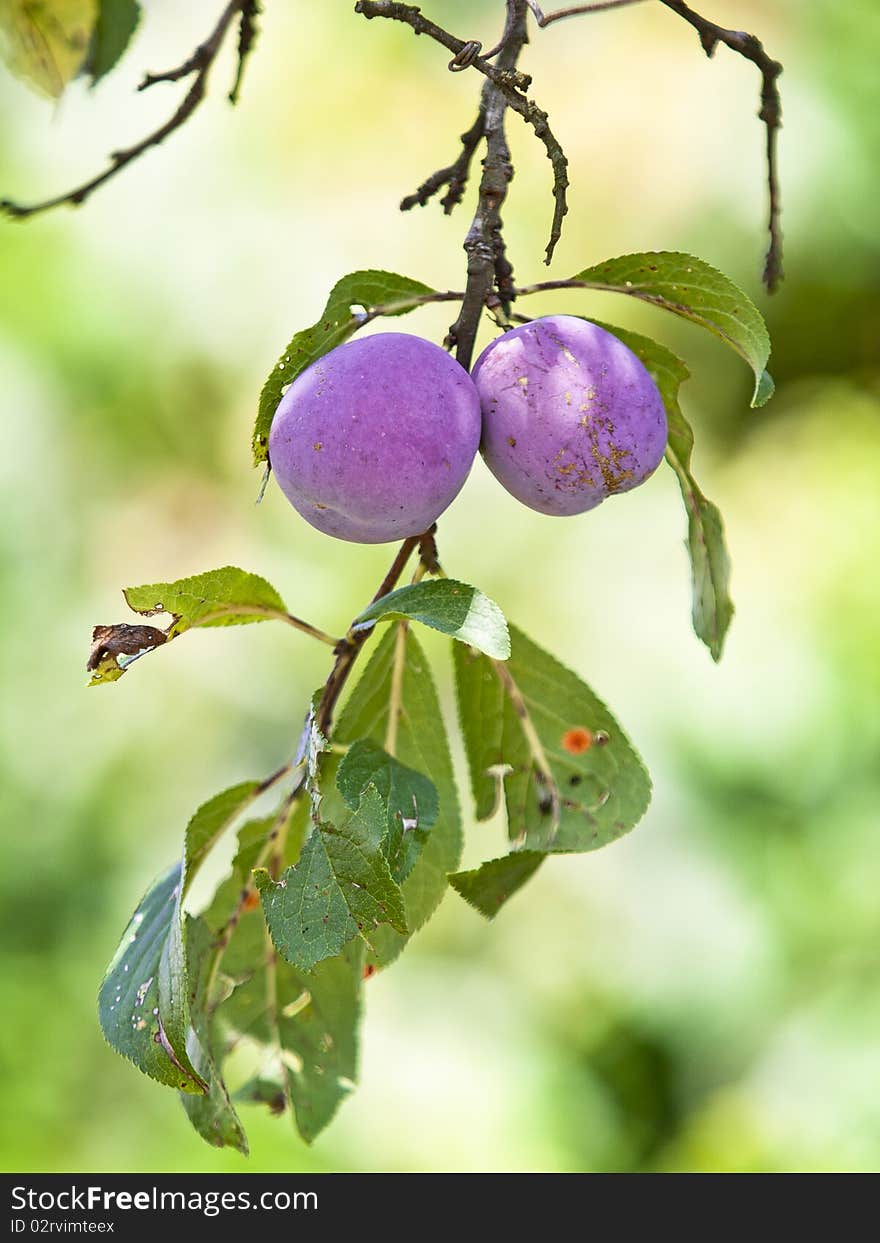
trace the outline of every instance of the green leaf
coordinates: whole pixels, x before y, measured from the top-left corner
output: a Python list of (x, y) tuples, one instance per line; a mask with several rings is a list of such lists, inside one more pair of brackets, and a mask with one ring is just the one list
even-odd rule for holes
[(761, 314), (746, 294), (724, 275), (703, 261), (687, 254), (670, 252), (650, 252), (624, 256), (606, 261), (577, 274), (572, 280), (585, 287), (628, 295), (668, 310), (707, 329), (735, 350), (752, 367), (756, 382), (752, 403), (754, 407), (764, 405), (773, 394), (774, 384), (765, 368), (771, 352), (770, 338)]
[(216, 952), (214, 933), (204, 920), (187, 917), (185, 936), (188, 960), (188, 975), (191, 999), (190, 1012), (192, 1026), (188, 1048), (191, 1060), (209, 1087), (206, 1095), (181, 1094), (181, 1102), (195, 1130), (210, 1144), (216, 1147), (233, 1147), (247, 1157), (248, 1145), (245, 1131), (231, 1101), (219, 1067), (222, 1051), (211, 1021), (212, 999), (209, 995)]
[(224, 969), (239, 982), (216, 1010), (216, 1021), (238, 1048), (244, 1041), (256, 1046), (261, 1056), (260, 1091), (253, 1082), (243, 1091), (244, 1099), (265, 1101), (274, 1113), (291, 1106), (301, 1135), (310, 1143), (331, 1120), (343, 1099), (353, 1090), (357, 1071), (357, 1034), (360, 1017), (364, 943), (354, 939), (339, 956), (319, 962), (311, 973), (300, 972), (281, 958), (273, 958), (271, 970), (267, 965), (267, 932), (260, 910), (244, 913), (224, 958)]
[(454, 580), (445, 578), (424, 581), (397, 589), (375, 601), (354, 620), (353, 629), (358, 629), (381, 620), (398, 619), (414, 620), (459, 640), (497, 659), (506, 659), (510, 651), (510, 640), (504, 615), (496, 604), (476, 588)]
[(124, 589), (126, 602), (133, 611), (147, 617), (162, 613), (170, 614), (174, 621), (166, 633), (169, 639), (175, 637), (192, 627), (207, 627), (246, 624), (287, 617), (287, 610), (278, 592), (263, 578), (235, 567), (226, 567), (169, 583), (159, 583)]
[(184, 896), (195, 873), (220, 837), (233, 822), (259, 795), (265, 787), (264, 783), (250, 781), (241, 783), (218, 794), (200, 806), (189, 821), (185, 834), (183, 894)]
[(338, 955), (347, 942), (362, 932), (368, 940), (373, 929), (386, 922), (401, 934), (407, 933), (402, 893), (393, 878), (381, 846), (387, 828), (388, 809), (373, 785), (367, 788), (356, 811), (336, 824), (320, 822), (305, 844), (299, 862), (287, 870), (276, 884), (264, 870), (255, 875), (272, 941), (284, 959), (302, 971), (310, 971), (318, 962)]
[(9, 69), (41, 93), (54, 99), (59, 98), (67, 85), (80, 70), (87, 56), (97, 16), (97, 0), (0, 0), (0, 53)]
[(115, 66), (125, 51), (140, 21), (141, 7), (137, 0), (100, 0), (98, 14), (85, 67), (94, 85)]
[[(643, 815), (650, 798), (650, 781), (641, 761), (609, 710), (579, 678), (512, 626), (512, 655), (505, 665), (458, 646), (454, 650), (459, 711), (478, 819), (491, 817), (503, 792), (506, 804), (509, 835), (517, 849), (550, 853), (593, 851), (627, 833)], [(492, 870), (481, 878), (480, 887), (487, 884), (486, 905), (501, 891), (492, 887), (503, 872), (496, 860)], [(470, 900), (482, 890), (468, 882)]]
[(527, 882), (546, 858), (546, 854), (536, 851), (521, 850), (489, 861), (474, 870), (455, 873), (449, 877), (450, 884), (463, 898), (489, 919), (493, 919), (505, 902)]
[(185, 972), (182, 961), (183, 946), (180, 922), (181, 863), (177, 863), (155, 882), (136, 909), (102, 983), (99, 995), (99, 1018), (104, 1035), (111, 1046), (157, 1082), (192, 1093), (205, 1093), (207, 1085), (190, 1061), (186, 1049), (189, 1029)]
[(725, 540), (723, 521), (719, 509), (703, 495), (690, 470), (694, 439), (693, 431), (679, 407), (679, 388), (690, 374), (684, 362), (663, 346), (649, 338), (606, 324), (599, 324), (620, 338), (640, 359), (657, 383), (666, 410), (669, 432), (666, 458), (678, 478), (688, 517), (688, 547), (692, 568), (693, 592), (692, 617), (695, 632), (708, 647), (714, 660), (720, 660), (727, 631), (734, 613), (734, 607), (729, 592), (730, 562)]
[[(430, 779), (437, 792), (438, 814), (416, 863), (402, 887), (409, 935), (418, 930), (436, 910), (448, 887), (447, 874), (457, 869), (462, 849), (462, 825), (453, 768), (438, 698), (425, 654), (411, 631), (406, 634), (404, 646), (397, 643), (397, 627), (392, 628), (382, 637), (340, 715), (333, 736), (338, 743), (353, 743), (367, 738), (384, 747), (388, 733), (392, 683), (396, 657), (402, 653), (403, 663), (400, 673), (400, 710), (394, 755), (400, 763)], [(386, 966), (402, 951), (408, 938), (385, 924), (369, 937), (376, 953), (368, 958), (372, 966)], [(334, 783), (338, 756), (326, 756), (324, 774), (325, 808), (336, 793)]]
[(171, 624), (164, 630), (148, 626), (115, 625), (95, 627), (87, 669), (92, 673), (89, 686), (117, 681), (135, 660), (185, 633), (189, 629), (249, 624), (271, 620), (293, 621), (277, 591), (262, 577), (235, 567), (227, 567), (168, 583), (158, 583), (126, 588), (123, 593), (129, 608), (147, 618), (163, 613), (171, 615)]
[(436, 822), (439, 808), (436, 788), (428, 778), (401, 763), (369, 739), (362, 739), (352, 744), (339, 765), (336, 776), (337, 787), (350, 808), (357, 808), (364, 790), (371, 784), (375, 787), (387, 808), (387, 822), (381, 845), (394, 879), (399, 885), (409, 875), (427, 839), (427, 832)]
[(319, 358), (347, 340), (365, 322), (380, 315), (391, 316), (403, 314), (422, 304), (435, 291), (419, 282), (390, 272), (367, 270), (353, 273), (341, 278), (333, 288), (323, 312), (316, 323), (296, 334), (274, 368), (262, 389), (252, 443), (255, 466), (268, 460), (268, 437), (276, 409), (285, 389), (298, 375)]

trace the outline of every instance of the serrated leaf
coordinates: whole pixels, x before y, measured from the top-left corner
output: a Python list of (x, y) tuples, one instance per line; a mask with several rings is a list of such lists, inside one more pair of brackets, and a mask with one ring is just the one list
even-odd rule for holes
[(650, 781), (641, 761), (609, 710), (579, 678), (515, 628), (511, 626), (512, 654), (503, 666), (475, 652), (456, 647), (454, 651), (459, 712), (478, 818), (484, 819), (493, 814), (502, 791), (506, 802), (509, 835), (517, 848), (545, 853), (583, 852), (598, 849), (629, 831), (645, 813), (650, 797)]
[(59, 98), (67, 85), (78, 73), (87, 55), (97, 16), (97, 0), (0, 0), (0, 52), (9, 69), (41, 93), (54, 99)]
[(437, 790), (428, 778), (403, 764), (369, 739), (362, 739), (352, 744), (340, 763), (336, 775), (336, 785), (349, 807), (356, 808), (369, 784), (375, 787), (387, 809), (387, 823), (381, 845), (395, 881), (400, 885), (410, 873), (427, 839), (428, 831), (436, 821), (438, 813)]
[(734, 613), (734, 606), (729, 593), (730, 561), (725, 539), (723, 521), (719, 509), (703, 495), (691, 472), (691, 459), (694, 442), (694, 434), (679, 405), (679, 388), (690, 374), (685, 363), (665, 347), (649, 338), (606, 324), (599, 324), (622, 340), (640, 359), (654, 378), (665, 406), (669, 431), (666, 458), (678, 478), (688, 518), (688, 547), (692, 569), (693, 590), (692, 619), (695, 632), (708, 647), (714, 660), (720, 659), (726, 634)]
[(707, 329), (735, 350), (752, 367), (756, 382), (752, 402), (752, 407), (763, 406), (774, 393), (773, 381), (766, 369), (771, 350), (771, 343), (764, 320), (757, 308), (743, 291), (719, 271), (696, 257), (676, 252), (647, 252), (611, 259), (578, 273), (572, 280), (585, 287), (625, 294), (658, 306)]
[(264, 789), (264, 783), (253, 781), (241, 783), (218, 794), (200, 806), (188, 822), (185, 835), (183, 894), (185, 894), (195, 873), (219, 838), (233, 822), (254, 800)]
[(275, 588), (260, 576), (231, 566), (168, 583), (157, 583), (124, 589), (124, 596), (130, 608), (144, 616), (154, 616), (160, 613), (170, 614), (174, 620), (166, 635), (172, 638), (195, 626), (205, 627), (249, 624), (287, 616), (285, 605)]
[(221, 1049), (212, 1024), (212, 999), (209, 995), (216, 952), (214, 934), (204, 920), (187, 917), (185, 938), (188, 960), (188, 975), (191, 999), (190, 1012), (192, 1026), (188, 1048), (190, 1059), (209, 1086), (207, 1094), (197, 1096), (181, 1093), (181, 1102), (195, 1130), (210, 1144), (216, 1147), (234, 1147), (244, 1155), (248, 1156), (248, 1145), (245, 1130), (233, 1106), (220, 1069)]
[(392, 876), (381, 846), (387, 825), (387, 808), (374, 786), (367, 787), (356, 811), (337, 823), (320, 822), (303, 847), (300, 860), (275, 883), (265, 871), (255, 873), (271, 938), (284, 959), (302, 971), (310, 971), (318, 962), (338, 955), (346, 944), (361, 932), (368, 938), (376, 927), (386, 922), (403, 935), (407, 930), (402, 895)]
[(275, 588), (260, 576), (228, 565), (220, 569), (168, 583), (156, 583), (123, 589), (125, 600), (132, 610), (148, 618), (162, 613), (171, 615), (171, 624), (164, 630), (153, 627), (127, 625), (99, 626), (94, 629), (92, 647), (87, 667), (92, 674), (89, 686), (117, 681), (133, 662), (146, 653), (175, 639), (190, 629), (249, 624), (272, 620), (292, 621), (283, 601)]
[[(246, 782), (223, 792), (200, 806), (187, 825), (183, 859), (168, 871), (146, 895), (131, 920), (102, 984), (99, 997), (100, 1022), (109, 1043), (151, 1077), (185, 1092), (205, 1093), (209, 1090), (203, 1067), (211, 1056), (210, 1046), (204, 1046), (190, 1006), (192, 990), (187, 974), (193, 955), (188, 951), (182, 901), (189, 884), (220, 835), (266, 787), (266, 783)], [(240, 844), (239, 857), (245, 848)]]
[(467, 584), (445, 578), (424, 581), (397, 589), (375, 601), (354, 620), (353, 628), (358, 629), (381, 620), (404, 619), (417, 621), (480, 650), (497, 659), (506, 659), (510, 650), (510, 641), (505, 618), (499, 607), (479, 590)]
[[(404, 657), (400, 680), (400, 715), (396, 734), (395, 759), (430, 779), (437, 792), (438, 813), (419, 858), (402, 887), (409, 935), (417, 931), (435, 911), (448, 887), (447, 874), (457, 869), (462, 849), (461, 817), (451, 758), (438, 697), (424, 651), (412, 633), (408, 631), (403, 648), (398, 648), (396, 626), (383, 635), (340, 715), (333, 736), (338, 743), (352, 743), (368, 738), (383, 747), (388, 733), (392, 678), (397, 651), (402, 651)], [(372, 966), (384, 966), (395, 959), (409, 938), (384, 924), (369, 937), (375, 952), (367, 958)], [(323, 782), (327, 807), (334, 794), (341, 801), (334, 784), (338, 757), (326, 756)]]
[[(158, 1082), (187, 1092), (204, 1093), (208, 1087), (191, 1062), (186, 1051), (188, 1024), (186, 988), (180, 961), (183, 939), (177, 937), (180, 920), (179, 898), (182, 867), (177, 862), (148, 890), (131, 919), (99, 991), (99, 1019), (106, 1039), (113, 1048)], [(169, 954), (169, 944), (177, 938), (180, 944)]]
[(301, 1136), (310, 1143), (330, 1121), (341, 1103), (353, 1090), (357, 1072), (357, 1043), (364, 956), (364, 942), (353, 940), (338, 957), (322, 961), (307, 975), (274, 955), (271, 972), (267, 965), (266, 927), (260, 911), (245, 913), (224, 958), (224, 967), (241, 982), (217, 1008), (215, 1020), (237, 1046), (246, 1040), (260, 1048), (262, 1069), (259, 1090), (252, 1081), (242, 1099), (262, 1100), (276, 1113), (291, 1105)]
[(285, 388), (304, 370), (319, 358), (348, 339), (369, 318), (400, 315), (414, 309), (435, 291), (421, 283), (393, 273), (375, 270), (354, 272), (340, 279), (332, 289), (322, 315), (315, 324), (295, 334), (262, 388), (252, 442), (255, 466), (268, 460), (268, 437), (274, 415)]
[(546, 854), (536, 851), (521, 850), (486, 862), (476, 869), (452, 874), (449, 878), (450, 885), (469, 903), (489, 919), (494, 918), (505, 902), (527, 882), (546, 858)]
[(84, 70), (91, 77), (93, 86), (116, 65), (128, 46), (140, 20), (141, 8), (137, 0), (100, 0), (97, 17)]

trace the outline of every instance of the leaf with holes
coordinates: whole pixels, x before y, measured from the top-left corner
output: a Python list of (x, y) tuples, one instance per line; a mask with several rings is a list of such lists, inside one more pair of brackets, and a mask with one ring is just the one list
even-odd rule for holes
[(257, 1080), (252, 1080), (236, 1098), (265, 1103), (274, 1114), (291, 1108), (299, 1133), (310, 1143), (331, 1120), (343, 1100), (353, 1091), (357, 1073), (357, 1035), (360, 1018), (364, 952), (363, 942), (355, 939), (336, 957), (319, 962), (309, 974), (298, 970), (278, 956), (269, 960), (266, 925), (259, 909), (244, 913), (223, 959), (224, 971), (234, 983), (228, 995), (215, 1010), (215, 1023), (227, 1043), (243, 1050), (251, 1046), (257, 1053), (261, 1070)]
[(352, 628), (358, 629), (381, 620), (396, 619), (414, 620), (459, 640), (497, 659), (506, 659), (510, 650), (510, 642), (505, 618), (498, 605), (473, 586), (450, 579), (436, 579), (405, 586), (389, 593), (373, 603), (356, 618)]
[(178, 862), (156, 881), (137, 907), (105, 976), (99, 994), (99, 1017), (104, 1036), (112, 1047), (157, 1082), (192, 1093), (205, 1093), (207, 1085), (190, 1060), (187, 1051), (189, 1025), (179, 904), (182, 867)]
[(678, 478), (688, 518), (688, 547), (692, 569), (693, 591), (692, 618), (695, 632), (708, 647), (714, 660), (720, 659), (726, 634), (734, 613), (734, 607), (729, 593), (730, 561), (725, 539), (723, 521), (719, 509), (703, 495), (692, 474), (690, 467), (694, 441), (693, 431), (681, 410), (679, 402), (680, 385), (691, 375), (685, 363), (665, 347), (647, 337), (606, 324), (599, 324), (621, 339), (640, 359), (654, 378), (665, 406), (669, 430), (666, 458)]
[(163, 613), (172, 615), (173, 622), (167, 633), (168, 638), (175, 637), (190, 628), (246, 624), (287, 617), (287, 610), (278, 592), (261, 576), (230, 566), (176, 581), (128, 588), (124, 590), (125, 599), (132, 610), (148, 617)]
[(313, 362), (344, 342), (369, 319), (379, 316), (397, 316), (416, 308), (435, 292), (424, 284), (396, 274), (377, 270), (365, 270), (350, 274), (340, 279), (331, 291), (322, 315), (316, 323), (295, 335), (265, 383), (261, 393), (252, 444), (255, 466), (267, 461), (269, 433), (276, 409), (286, 387)]
[(756, 381), (752, 406), (763, 406), (773, 394), (774, 386), (766, 367), (771, 351), (770, 338), (762, 316), (748, 296), (723, 274), (703, 261), (687, 254), (671, 252), (648, 252), (611, 259), (578, 273), (572, 280), (582, 287), (624, 294), (667, 310), (705, 328), (735, 350), (752, 368)]
[(230, 566), (219, 569), (168, 583), (157, 583), (126, 588), (123, 594), (130, 609), (146, 617), (167, 613), (173, 619), (167, 629), (122, 624), (96, 627), (93, 632), (92, 647), (87, 667), (93, 673), (89, 686), (118, 680), (133, 662), (146, 653), (175, 639), (190, 629), (249, 624), (272, 620), (293, 621), (278, 592), (261, 576)]
[(460, 716), (478, 819), (493, 815), (502, 791), (506, 803), (509, 836), (517, 847), (548, 853), (595, 851), (629, 831), (645, 813), (650, 797), (650, 781), (642, 763), (614, 717), (583, 681), (512, 626), (512, 654), (504, 665), (467, 649), (455, 647), (456, 683)]
[(210, 1144), (216, 1147), (234, 1147), (244, 1155), (248, 1156), (248, 1145), (245, 1130), (231, 1100), (220, 1069), (222, 1047), (211, 1021), (214, 998), (212, 989), (216, 951), (214, 934), (204, 920), (187, 917), (185, 935), (188, 959), (188, 975), (191, 1001), (190, 1016), (192, 1025), (188, 1047), (190, 1059), (208, 1085), (208, 1092), (203, 1095), (181, 1094), (181, 1103), (195, 1130)]

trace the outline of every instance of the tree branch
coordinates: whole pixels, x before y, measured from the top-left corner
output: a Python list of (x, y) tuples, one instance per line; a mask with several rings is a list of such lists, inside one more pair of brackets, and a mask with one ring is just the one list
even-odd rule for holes
[[(354, 631), (341, 641), (337, 649), (337, 658), (325, 685), (315, 713), (315, 725), (325, 737), (329, 735), (335, 706), (363, 646), (373, 629), (370, 627)], [(389, 570), (370, 602), (372, 604), (393, 589), (400, 577), (413, 551), (417, 548), (422, 537), (412, 536), (403, 541)]]
[(485, 133), (485, 118), (481, 107), (473, 126), (461, 136), (462, 149), (456, 160), (450, 165), (435, 172), (412, 194), (405, 197), (400, 204), (401, 211), (407, 211), (418, 205), (423, 206), (444, 186), (448, 187), (447, 192), (439, 202), (448, 216), (461, 201), (469, 178), (471, 165), (477, 148)]
[(718, 44), (722, 43), (755, 65), (761, 73), (761, 107), (758, 115), (766, 127), (767, 141), (766, 149), (769, 198), (769, 217), (768, 224), (770, 243), (766, 259), (763, 279), (769, 293), (774, 293), (783, 279), (783, 242), (781, 226), (781, 200), (778, 175), (778, 133), (782, 126), (782, 104), (777, 80), (784, 70), (782, 64), (770, 57), (757, 37), (745, 32), (725, 29), (703, 17), (680, 0), (660, 0), (664, 5), (687, 21), (698, 33), (702, 47), (708, 56), (712, 57)]
[[(562, 219), (567, 212), (566, 191), (568, 186), (567, 161), (563, 149), (550, 128), (548, 115), (523, 93), (531, 86), (531, 77), (516, 70), (515, 60), (511, 63), (504, 53), (518, 41), (513, 31), (522, 31), (522, 41), (516, 55), (528, 37), (525, 22), (527, 0), (516, 0), (515, 7), (511, 7), (512, 0), (508, 0), (508, 15), (504, 34), (498, 45), (487, 56), (479, 55), (480, 43), (459, 39), (423, 16), (417, 6), (385, 0), (358, 0), (354, 10), (367, 18), (382, 17), (408, 24), (416, 35), (425, 34), (455, 54), (450, 69), (473, 67), (483, 74), (504, 98), (507, 104), (531, 126), (544, 146), (553, 170), (555, 207), (545, 262), (550, 263), (554, 249), (561, 235)], [(485, 87), (480, 110), (486, 112), (488, 96)], [(498, 54), (498, 65), (489, 62)], [(434, 181), (430, 177), (426, 187)]]
[(111, 154), (109, 168), (70, 191), (31, 205), (23, 205), (7, 199), (0, 200), (0, 210), (14, 218), (25, 219), (62, 205), (79, 206), (100, 187), (152, 148), (158, 145), (187, 122), (204, 99), (210, 71), (224, 43), (228, 31), (238, 17), (240, 25), (237, 73), (229, 98), (234, 104), (237, 100), (245, 61), (252, 47), (256, 29), (255, 21), (259, 9), (256, 0), (229, 0), (209, 38), (198, 46), (189, 58), (174, 69), (158, 74), (147, 74), (137, 90), (145, 90), (160, 82), (175, 82), (195, 75), (189, 89), (177, 109), (167, 121), (140, 142)]

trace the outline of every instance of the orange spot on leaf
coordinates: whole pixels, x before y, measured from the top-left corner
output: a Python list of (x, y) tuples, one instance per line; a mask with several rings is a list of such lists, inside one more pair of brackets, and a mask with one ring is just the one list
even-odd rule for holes
[(593, 735), (588, 729), (581, 727), (576, 727), (566, 731), (561, 738), (562, 746), (569, 754), (578, 755), (585, 753), (593, 744)]

